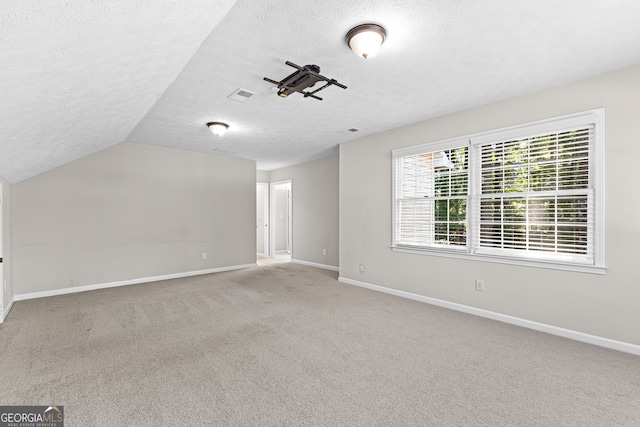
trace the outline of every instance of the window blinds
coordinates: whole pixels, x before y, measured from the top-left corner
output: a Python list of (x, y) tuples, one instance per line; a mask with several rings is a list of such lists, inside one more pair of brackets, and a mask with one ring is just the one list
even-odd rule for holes
[(402, 246), (425, 247), (436, 246), (459, 247), (465, 248), (467, 243), (466, 228), (466, 215), (468, 188), (468, 147), (457, 148), (427, 152), (397, 157), (395, 161), (396, 202), (395, 211), (395, 244)]
[(579, 263), (593, 263), (594, 252), (593, 243), (594, 217), (593, 172), (590, 166), (594, 142), (594, 125), (585, 125), (575, 128), (523, 138), (495, 141), (478, 144), (475, 151), (479, 180), (476, 184), (478, 220), (474, 235), (475, 251), (479, 253), (503, 253), (510, 251), (524, 251), (535, 257), (545, 258), (545, 254)]

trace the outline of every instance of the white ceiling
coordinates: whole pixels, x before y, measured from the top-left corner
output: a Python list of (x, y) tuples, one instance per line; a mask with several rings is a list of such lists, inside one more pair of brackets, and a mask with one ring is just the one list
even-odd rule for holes
[(173, 81), (233, 4), (233, 0), (128, 0), (124, 1), (108, 0), (1, 0), (0, 5), (0, 175), (12, 182), (20, 181), (126, 140), (128, 135)]
[[(255, 159), (258, 169), (270, 170), (315, 159), (334, 153), (341, 142), (452, 112), (640, 63), (640, 2), (636, 0), (364, 0), (360, 1), (224, 0), (49, 1), (7, 0), (0, 3), (0, 175), (15, 183), (123, 141), (128, 141)], [(323, 102), (295, 94), (282, 100), (262, 77), (280, 80), (295, 70), (283, 64), (288, 60), (300, 65), (318, 64), (322, 73), (348, 86), (347, 91), (333, 86), (320, 93)], [(350, 53), (343, 38), (351, 27), (369, 21), (386, 27), (389, 36), (377, 57), (364, 60)], [(210, 121), (225, 121), (232, 127), (223, 138), (214, 137), (204, 125)], [(257, 93), (243, 103), (226, 99), (238, 87)], [(355, 134), (346, 130), (354, 126), (363, 130)]]

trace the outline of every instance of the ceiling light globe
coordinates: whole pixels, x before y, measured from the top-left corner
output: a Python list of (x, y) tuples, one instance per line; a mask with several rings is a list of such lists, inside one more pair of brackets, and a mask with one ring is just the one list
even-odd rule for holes
[(347, 33), (346, 40), (348, 45), (355, 54), (366, 59), (373, 56), (378, 52), (386, 37), (386, 32), (384, 28), (375, 24), (363, 24), (352, 29)]
[(227, 124), (219, 122), (211, 122), (207, 124), (207, 125), (210, 130), (214, 135), (218, 136), (222, 136), (227, 130), (229, 126)]

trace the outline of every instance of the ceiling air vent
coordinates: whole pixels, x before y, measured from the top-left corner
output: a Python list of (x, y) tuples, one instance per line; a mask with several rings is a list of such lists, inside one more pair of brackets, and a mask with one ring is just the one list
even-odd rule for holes
[(254, 93), (245, 89), (243, 89), (239, 88), (227, 97), (229, 99), (240, 102), (244, 102), (256, 93)]
[(349, 129), (348, 130), (348, 131), (354, 133), (359, 131), (362, 129), (356, 128), (351, 128)]

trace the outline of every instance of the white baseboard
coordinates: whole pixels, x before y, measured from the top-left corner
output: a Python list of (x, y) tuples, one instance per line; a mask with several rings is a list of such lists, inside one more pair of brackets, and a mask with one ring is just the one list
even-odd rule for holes
[(294, 263), (313, 267), (325, 269), (337, 272), (340, 271), (338, 267), (322, 264), (306, 261), (294, 259), (292, 259), (291, 262)]
[(8, 315), (15, 301), (15, 297), (11, 299), (6, 307), (3, 307), (2, 318), (1, 316), (0, 323), (3, 323)]
[(13, 300), (18, 301), (39, 298), (81, 292), (123, 286), (180, 278), (241, 269), (254, 267), (258, 264), (248, 264), (224, 267), (202, 270), (157, 276), (105, 283), (58, 289), (54, 290), (15, 295)]
[(531, 329), (542, 332), (590, 344), (640, 356), (640, 345), (610, 339), (562, 328), (494, 312), (460, 304), (381, 286), (355, 280), (339, 276), (338, 281), (346, 284), (353, 285), (389, 294), (425, 303), (486, 318)]

